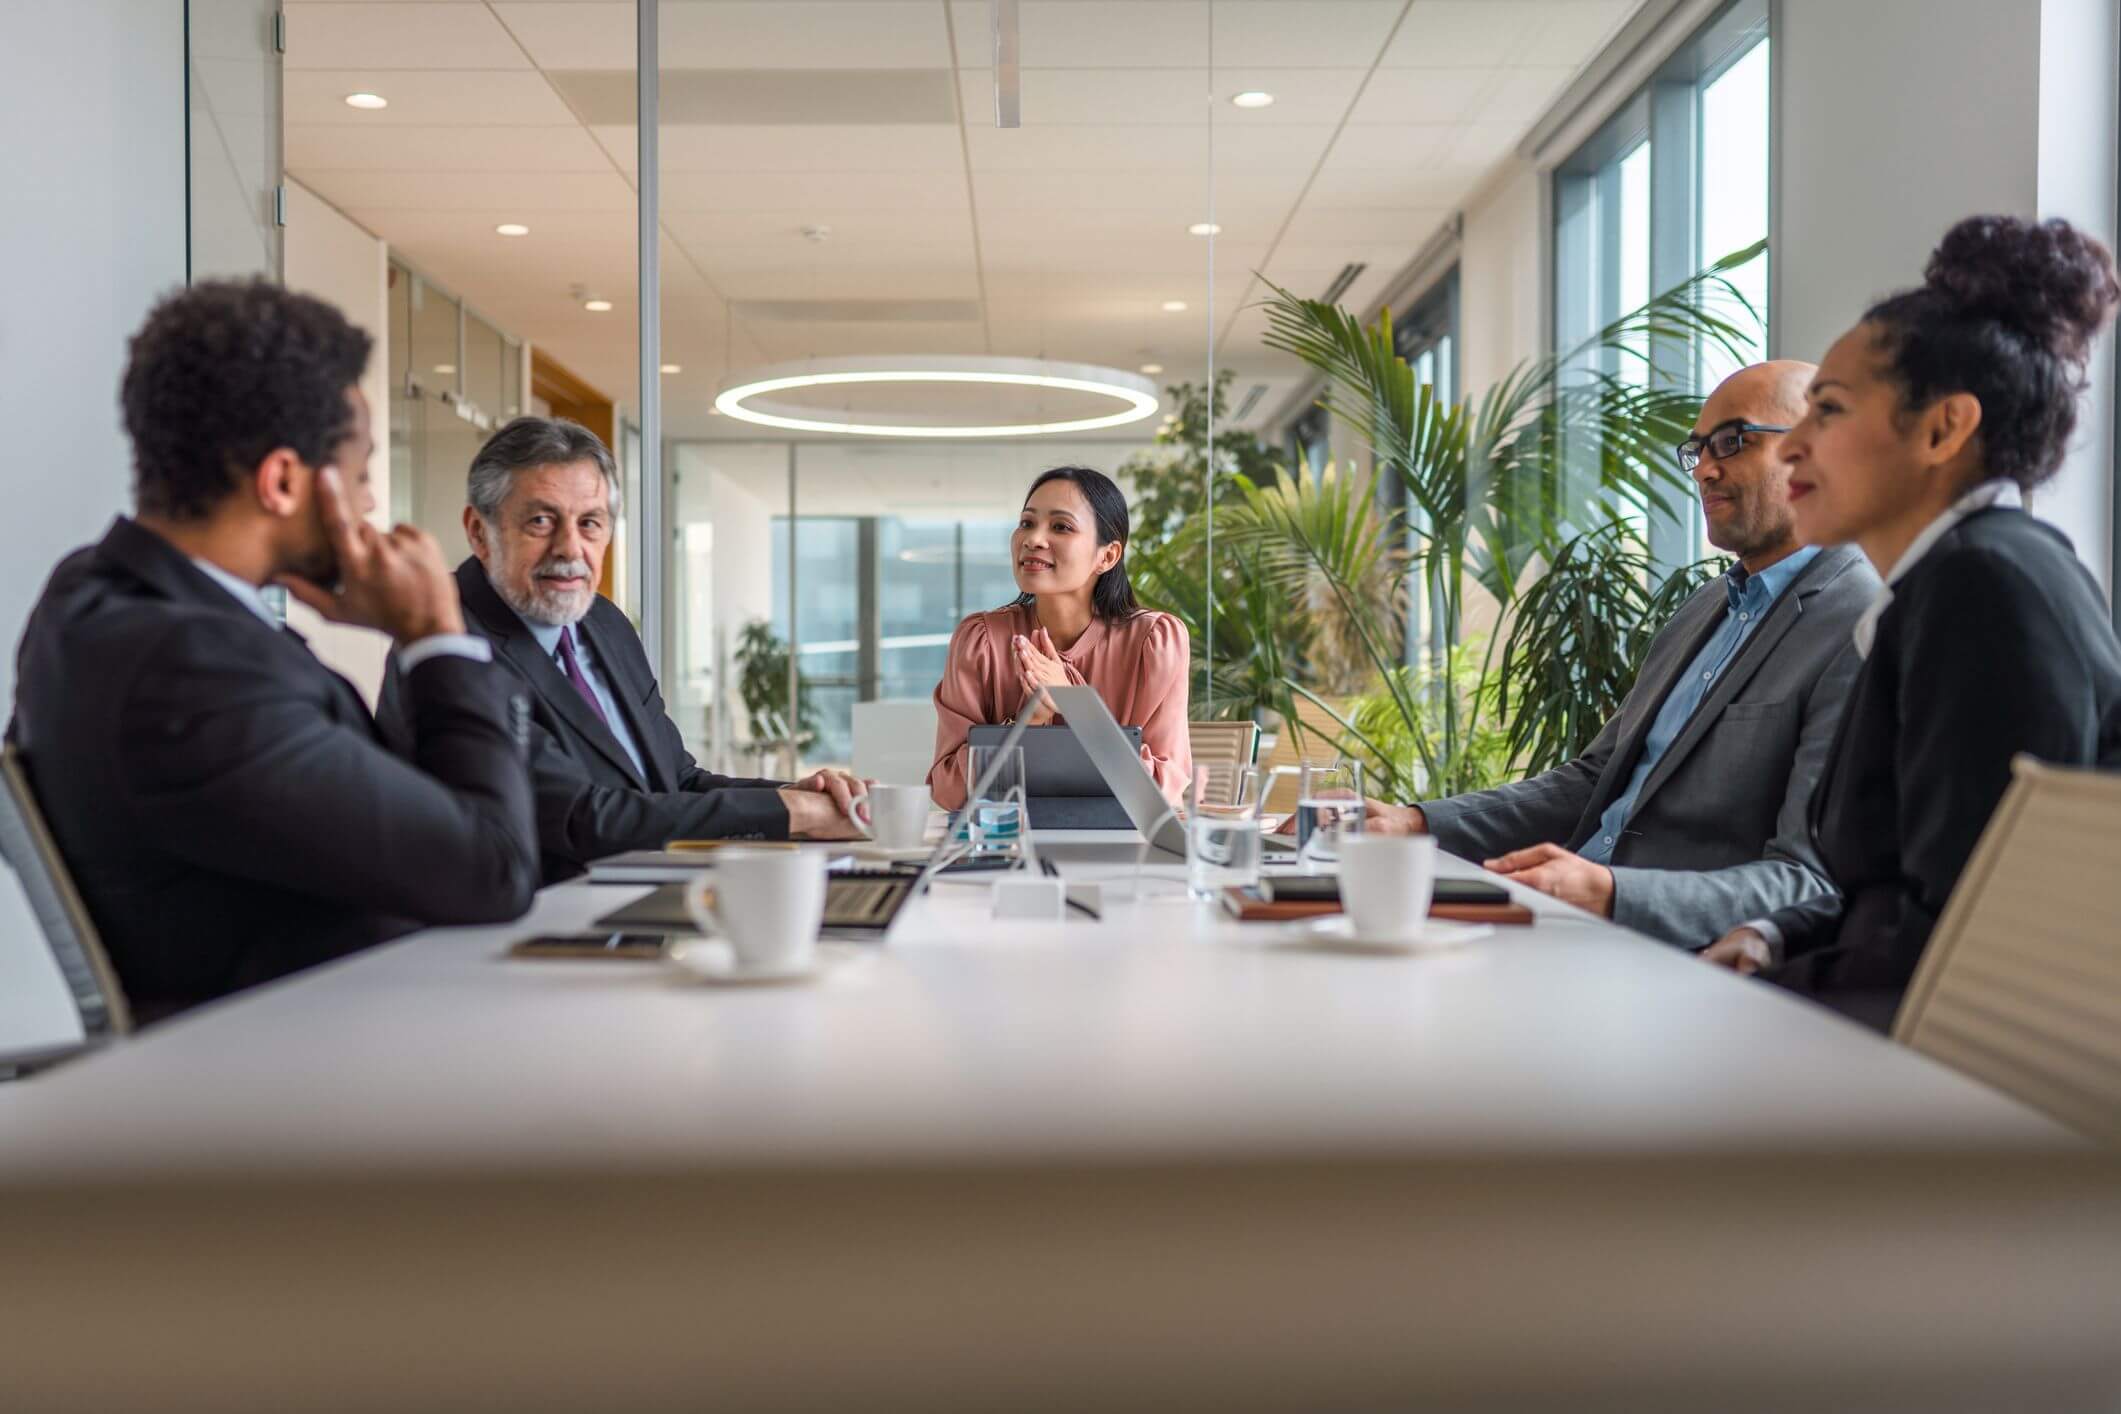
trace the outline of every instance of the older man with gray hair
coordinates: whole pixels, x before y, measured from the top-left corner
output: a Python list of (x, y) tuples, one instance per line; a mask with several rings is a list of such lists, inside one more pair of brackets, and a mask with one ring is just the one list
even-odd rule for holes
[[(857, 838), (864, 784), (845, 772), (820, 771), (797, 783), (716, 775), (698, 767), (669, 717), (637, 634), (621, 610), (595, 592), (618, 508), (617, 476), (611, 453), (593, 432), (568, 420), (525, 416), (509, 422), (482, 447), (470, 466), (463, 523), (473, 555), (455, 570), (467, 628), (492, 643), (496, 660), (514, 672), (528, 690), (540, 845), (547, 881), (577, 873), (593, 860), (632, 849), (655, 849), (676, 838)], [(394, 675), (386, 680), (377, 716), (392, 735), (403, 720), (402, 697)]]

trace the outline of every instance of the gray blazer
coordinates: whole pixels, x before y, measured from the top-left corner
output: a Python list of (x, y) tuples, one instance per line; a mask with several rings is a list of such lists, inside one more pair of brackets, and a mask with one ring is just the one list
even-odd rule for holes
[[(1733, 925), (1834, 890), (1810, 838), (1806, 813), (1858, 665), (1851, 630), (1880, 584), (1859, 550), (1845, 545), (1823, 550), (1783, 593), (1648, 777), (1612, 856), (1615, 921), (1668, 942), (1699, 948)], [(1617, 713), (1582, 755), (1530, 780), (1421, 805), (1431, 830), (1445, 849), (1477, 861), (1547, 841), (1580, 851), (1632, 774), (1655, 716), (1674, 683), (1727, 612), (1726, 590), (1720, 577), (1687, 601), (1651, 645), (1638, 679)]]

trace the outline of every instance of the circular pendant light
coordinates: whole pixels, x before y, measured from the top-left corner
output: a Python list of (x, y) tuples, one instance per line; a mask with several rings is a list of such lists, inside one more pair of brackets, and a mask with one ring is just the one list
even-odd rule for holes
[[(1019, 358), (917, 356), (898, 358), (826, 358), (779, 364), (744, 372), (723, 382), (713, 410), (744, 421), (794, 431), (909, 438), (992, 438), (1070, 433), (1119, 426), (1149, 418), (1159, 410), (1158, 391), (1143, 377), (1107, 367)], [(1028, 388), (1108, 398), (1124, 406), (1110, 413), (1057, 420), (944, 425), (874, 413), (834, 417), (828, 409), (774, 400), (771, 395), (809, 389), (871, 385), (936, 385), (940, 384)]]

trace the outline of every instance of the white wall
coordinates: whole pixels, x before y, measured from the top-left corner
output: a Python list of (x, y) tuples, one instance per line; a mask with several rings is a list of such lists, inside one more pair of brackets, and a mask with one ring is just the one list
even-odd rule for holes
[[(2038, 215), (2067, 217), (2116, 248), (2117, 113), (2121, 113), (2121, 74), (2116, 71), (2121, 49), (2115, 0), (2041, 0)], [(2115, 339), (2110, 335), (2096, 345), (2090, 371), (2090, 391), (2072, 451), (2057, 479), (2033, 497), (2036, 513), (2065, 529), (2111, 595), (2113, 500), (2115, 493)]]
[(1476, 194), (1464, 212), (1460, 261), (1460, 366), (1463, 391), (1477, 398), (1520, 363), (1547, 353), (1547, 310), (1550, 299), (1545, 191), (1548, 177), (1528, 163), (1514, 160)]
[[(1773, 347), (1784, 356), (1816, 359), (1876, 298), (1919, 282), (1928, 254), (1951, 223), (1984, 212), (2064, 217), (2113, 240), (2116, 97), (2114, 0), (1781, 0), (1776, 43)], [(2103, 583), (2110, 572), (2112, 469), (2111, 350), (2103, 350), (2077, 445), (2059, 483), (2036, 499), (2035, 510), (2068, 533)]]
[[(53, 563), (65, 550), (98, 537), (114, 514), (129, 507), (129, 452), (120, 428), (115, 398), (128, 339), (155, 298), (185, 281), (184, 55), (181, 7), (163, 0), (70, 0), (64, 4), (10, 4), (0, 22), (8, 64), (0, 100), (0, 182), (7, 213), (0, 221), (0, 266), (14, 277), (0, 316), (0, 398), (19, 443), (0, 467), (0, 498), (20, 536), (0, 566), (0, 700), (14, 701), (14, 643)], [(0, 870), (0, 1049), (78, 1034), (77, 1024), (11, 874)]]
[[(291, 178), (286, 182), (285, 285), (330, 302), (374, 339), (374, 348), (361, 387), (370, 407), (375, 448), (370, 461), (371, 487), (377, 504), (370, 521), (386, 528), (390, 503), (390, 421), (388, 413), (387, 298), (387, 252), (384, 243)], [(326, 623), (303, 605), (290, 602), (288, 621), (308, 638), (316, 655), (353, 681), (372, 706), (380, 688), (389, 643), (384, 634)], [(445, 556), (454, 561), (461, 548), (454, 539), (444, 544)]]

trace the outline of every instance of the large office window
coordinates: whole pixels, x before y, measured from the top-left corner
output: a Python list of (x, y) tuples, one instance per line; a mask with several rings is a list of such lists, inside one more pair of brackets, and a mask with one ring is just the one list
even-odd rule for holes
[(963, 615), (1004, 605), (1017, 594), (1006, 551), (1013, 522), (906, 519), (890, 516), (798, 516), (794, 522), (795, 584), (789, 581), (789, 520), (778, 516), (772, 521), (773, 629), (777, 638), (790, 642), (787, 612), (794, 603), (798, 672), (816, 711), (819, 737), (806, 748), (806, 758), (850, 760), (852, 704), (863, 700), (927, 698), (942, 675), (951, 634)]
[[(1621, 316), (1768, 234), (1769, 59), (1764, 0), (1739, 0), (1710, 21), (1555, 172), (1555, 338), (1557, 351), (1571, 350)], [(1764, 355), (1764, 333), (1734, 355), (1720, 348), (1627, 347), (1605, 354), (1604, 372), (1704, 391), (1742, 363)], [(1654, 555), (1668, 565), (1692, 560), (1705, 550), (1698, 508), (1686, 501), (1671, 516), (1641, 513)], [(1769, 273), (1765, 254), (1730, 273), (1731, 282), (1757, 313), (1764, 332)], [(1578, 449), (1575, 493), (1587, 496), (1595, 448)]]
[[(1456, 398), (1460, 384), (1458, 361), (1459, 325), (1459, 275), (1455, 266), (1396, 318), (1393, 330), (1395, 352), (1409, 364), (1418, 383), (1430, 386), (1438, 399), (1448, 403)], [(1409, 596), (1404, 634), (1404, 658), (1409, 665), (1418, 664), (1424, 655), (1444, 652), (1441, 605), (1427, 602), (1417, 594)], [(1380, 490), (1390, 504), (1406, 509), (1418, 521), (1418, 514), (1409, 506), (1404, 486), (1393, 480)], [(1407, 527), (1407, 549), (1415, 553), (1424, 527), (1411, 519)]]

